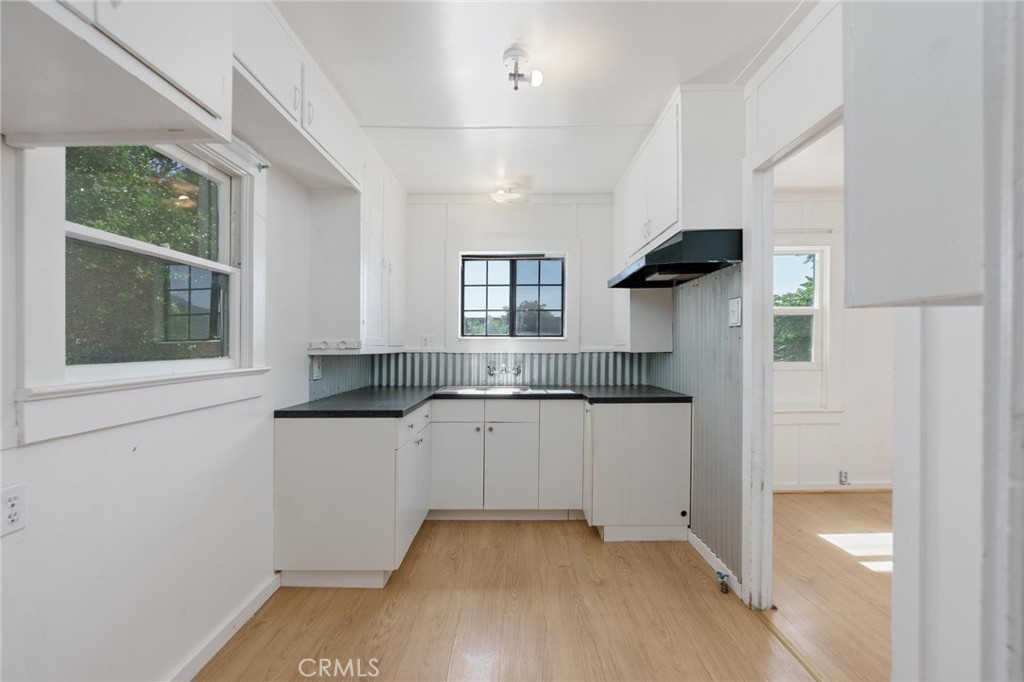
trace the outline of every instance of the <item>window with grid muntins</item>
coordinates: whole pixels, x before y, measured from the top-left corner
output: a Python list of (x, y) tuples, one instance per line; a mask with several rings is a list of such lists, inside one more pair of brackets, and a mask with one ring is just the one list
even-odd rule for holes
[(488, 256), (466, 256), (462, 257), (461, 296), (462, 337), (564, 337), (565, 290), (565, 267), (564, 258), (524, 255), (519, 256), (492, 257)]

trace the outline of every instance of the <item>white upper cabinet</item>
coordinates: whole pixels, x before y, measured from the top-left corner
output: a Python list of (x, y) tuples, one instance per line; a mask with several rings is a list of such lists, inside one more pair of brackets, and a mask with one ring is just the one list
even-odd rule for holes
[(96, 25), (133, 54), (217, 117), (230, 119), (231, 109), (232, 2), (150, 2), (139, 0), (97, 0), (96, 5)]
[(232, 93), (232, 2), (155, 2), (102, 0), (98, 2), (10, 2), (0, 3), (3, 53), (2, 68), (2, 133), (10, 146), (147, 143), (191, 141), (227, 141), (231, 139)]
[(331, 157), (351, 174), (357, 183), (361, 182), (362, 137), (355, 119), (343, 102), (339, 99), (321, 75), (314, 68), (305, 68), (304, 73), (304, 103), (302, 113), (302, 126), (323, 148)]
[(362, 260), (363, 280), (363, 337), (366, 345), (380, 347), (388, 345), (388, 326), (389, 316), (386, 304), (387, 273), (388, 265), (385, 253), (383, 220), (384, 204), (384, 172), (374, 163), (369, 163), (366, 168), (363, 186), (362, 207), (363, 256)]
[(387, 177), (384, 188), (384, 240), (388, 257), (386, 298), (388, 302), (388, 345), (394, 347), (404, 347), (406, 343), (405, 336), (406, 316), (407, 216), (406, 195), (401, 186), (393, 178)]
[(274, 163), (312, 190), (361, 189), (363, 169), (368, 144), (355, 118), (292, 33), (271, 2), (252, 1), (238, 4), (236, 11), (234, 132)]
[(615, 192), (615, 202), (625, 202), (625, 209), (617, 211), (615, 230), (619, 233), (616, 263), (620, 268), (676, 231), (690, 229), (739, 228), (741, 224), (742, 192), (741, 176), (744, 145), (745, 114), (742, 93), (738, 87), (703, 89), (696, 86), (677, 90), (621, 180)]
[(302, 108), (302, 93), (303, 59), (302, 54), (281, 26), (271, 8), (263, 2), (242, 2), (235, 5), (234, 23), (235, 29), (234, 54), (239, 61), (258, 81), (292, 119), (299, 121)]
[(844, 85), (846, 284), (846, 302), (850, 307), (907, 304), (979, 303), (982, 289), (984, 105), (984, 3), (848, 3), (844, 8)]

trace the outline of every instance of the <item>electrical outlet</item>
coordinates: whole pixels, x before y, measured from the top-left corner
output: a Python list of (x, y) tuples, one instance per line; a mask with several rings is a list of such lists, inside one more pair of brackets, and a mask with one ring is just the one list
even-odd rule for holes
[(0, 490), (0, 499), (2, 503), (3, 512), (1, 536), (26, 528), (27, 518), (27, 483), (22, 482), (5, 487)]
[(839, 470), (839, 485), (850, 485), (848, 477), (848, 472), (844, 470)]
[(742, 323), (742, 299), (739, 297), (729, 299), (728, 303), (729, 325), (731, 327), (739, 327)]
[(323, 376), (323, 356), (319, 355), (312, 356), (312, 380), (321, 380)]
[(436, 335), (422, 335), (422, 342), (421, 346), (424, 348), (432, 348), (436, 346)]

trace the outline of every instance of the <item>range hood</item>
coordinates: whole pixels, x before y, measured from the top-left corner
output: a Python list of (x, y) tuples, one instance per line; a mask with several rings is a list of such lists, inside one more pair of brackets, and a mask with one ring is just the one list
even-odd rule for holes
[(694, 279), (742, 261), (742, 229), (714, 229), (681, 231), (645, 255), (632, 263), (608, 281), (608, 288), (644, 288), (671, 287), (676, 284)]

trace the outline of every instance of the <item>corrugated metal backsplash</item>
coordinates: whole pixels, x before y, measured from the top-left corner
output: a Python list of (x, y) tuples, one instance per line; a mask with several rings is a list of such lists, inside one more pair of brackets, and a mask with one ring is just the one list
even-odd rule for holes
[[(646, 355), (612, 352), (591, 352), (575, 354), (488, 353), (484, 354), (452, 353), (402, 353), (372, 356), (372, 384), (378, 386), (494, 385), (522, 384), (536, 386), (565, 385), (638, 385), (646, 382)], [(499, 368), (503, 365), (510, 369), (517, 366), (522, 366), (522, 374), (497, 374), (492, 377), (487, 374), (487, 365)]]

